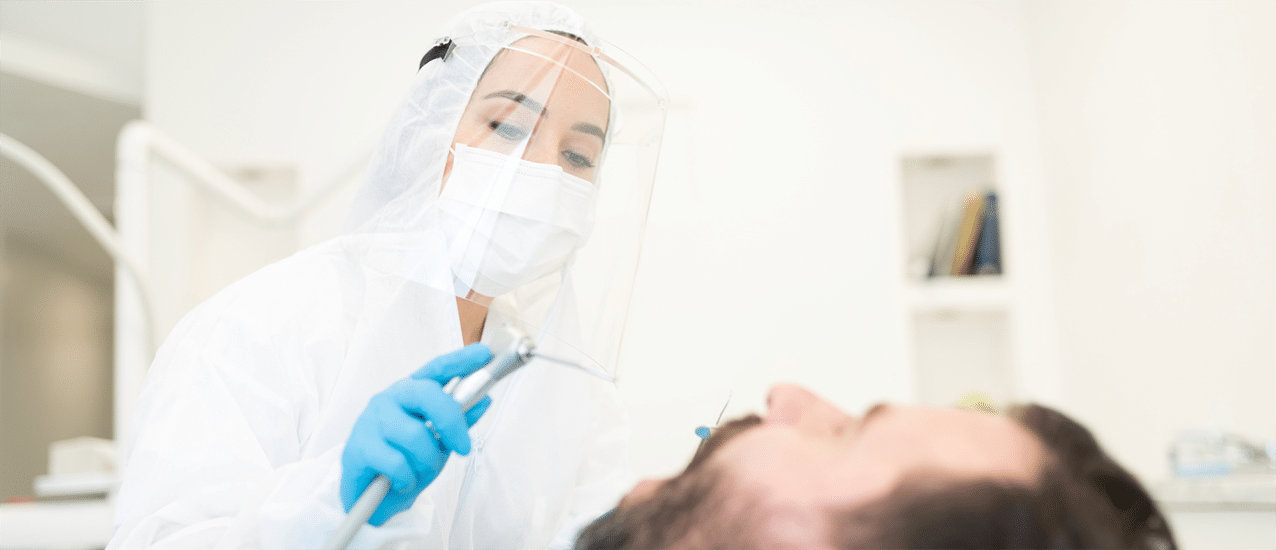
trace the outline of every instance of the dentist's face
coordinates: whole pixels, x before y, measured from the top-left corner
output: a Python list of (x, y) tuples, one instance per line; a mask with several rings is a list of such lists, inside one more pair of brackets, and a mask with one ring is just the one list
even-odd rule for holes
[[(527, 161), (561, 166), (565, 172), (589, 181), (594, 181), (605, 139), (610, 110), (609, 100), (605, 94), (607, 87), (597, 62), (589, 55), (569, 45), (538, 37), (525, 37), (498, 53), (481, 78), (463, 114), (453, 142), (508, 154), (517, 154)], [(443, 174), (445, 183), (451, 170), (453, 159), (450, 154)]]
[[(998, 480), (1031, 486), (1039, 477), (1047, 453), (1043, 445), (1029, 430), (1009, 418), (966, 410), (914, 406), (876, 405), (862, 416), (848, 415), (804, 388), (784, 385), (771, 389), (766, 417), (743, 420), (716, 434), (682, 476), (722, 476), (734, 499), (780, 512), (766, 516), (779, 525), (761, 527), (789, 538), (793, 544), (818, 546), (824, 539), (823, 511), (866, 504), (887, 495), (908, 476), (933, 475), (944, 480)], [(621, 501), (621, 507), (655, 495), (666, 481), (645, 481)]]

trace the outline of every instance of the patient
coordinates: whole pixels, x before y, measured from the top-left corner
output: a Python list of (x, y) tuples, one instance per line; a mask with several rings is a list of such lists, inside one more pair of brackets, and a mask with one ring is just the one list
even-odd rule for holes
[(578, 538), (576, 549), (755, 548), (1130, 548), (1168, 550), (1176, 547), (1164, 518), (1139, 483), (1100, 449), (1087, 429), (1052, 409), (1035, 405), (1016, 407), (1003, 416), (969, 410), (889, 405), (876, 405), (860, 418), (849, 416), (803, 388), (778, 385), (769, 393), (766, 418), (751, 416), (725, 424), (703, 445), (683, 472), (671, 479), (638, 483), (610, 514), (594, 522)]

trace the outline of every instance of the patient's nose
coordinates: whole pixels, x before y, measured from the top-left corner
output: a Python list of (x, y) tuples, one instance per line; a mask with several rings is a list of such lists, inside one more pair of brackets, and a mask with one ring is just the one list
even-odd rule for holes
[(833, 435), (839, 432), (852, 419), (834, 406), (808, 390), (799, 386), (785, 384), (772, 387), (767, 397), (767, 414), (764, 422), (770, 424), (790, 426), (814, 435)]

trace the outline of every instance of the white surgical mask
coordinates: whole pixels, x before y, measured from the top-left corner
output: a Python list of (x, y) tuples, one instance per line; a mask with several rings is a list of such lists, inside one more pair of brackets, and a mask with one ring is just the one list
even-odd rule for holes
[(564, 172), (561, 166), (532, 162), (497, 152), (456, 144), (451, 171), (438, 200), (439, 220), (446, 238), (458, 296), (467, 296), (469, 289), (486, 296), (500, 296), (563, 267), (572, 254), (587, 240), (594, 223), (596, 188), (592, 183)]

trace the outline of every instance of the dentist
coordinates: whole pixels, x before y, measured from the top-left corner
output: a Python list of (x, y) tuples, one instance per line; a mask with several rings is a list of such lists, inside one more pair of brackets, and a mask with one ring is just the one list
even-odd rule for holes
[(579, 529), (612, 507), (631, 483), (625, 462), (626, 433), (613, 385), (537, 359), (498, 385), (467, 417), (441, 388), (451, 379), (483, 366), (509, 326), (532, 337), (540, 352), (613, 373), (638, 255), (663, 124), (665, 101), (658, 82), (620, 51), (593, 36), (576, 14), (556, 4), (511, 2), (482, 5), (459, 15), (425, 56), (410, 90), (386, 128), (340, 236), (265, 267), (196, 307), (176, 326), (157, 354), (140, 397), (111, 548), (170, 547), (312, 548), (321, 546), (374, 475), (385, 474), (393, 483), (389, 494), (350, 547), (509, 548), (570, 547)]

